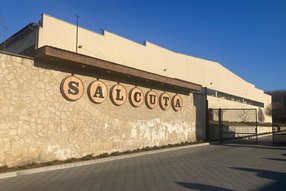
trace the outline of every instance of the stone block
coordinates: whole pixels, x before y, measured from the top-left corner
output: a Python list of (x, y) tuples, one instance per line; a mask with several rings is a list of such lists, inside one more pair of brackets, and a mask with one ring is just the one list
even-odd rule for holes
[[(10, 129), (9, 128), (9, 124), (7, 123), (0, 123), (0, 130)], [(1, 137), (0, 136), (0, 138), (1, 138)]]
[(9, 136), (12, 136), (17, 135), (17, 129), (15, 128), (13, 129), (9, 129), (8, 132)]
[(3, 138), (2, 140), (4, 151), (9, 151), (10, 149), (10, 139), (8, 138)]
[(5, 75), (5, 79), (9, 81), (13, 79), (14, 79), (14, 77), (13, 73), (9, 73)]
[(5, 93), (2, 89), (2, 91), (0, 91), (0, 100), (6, 99)]

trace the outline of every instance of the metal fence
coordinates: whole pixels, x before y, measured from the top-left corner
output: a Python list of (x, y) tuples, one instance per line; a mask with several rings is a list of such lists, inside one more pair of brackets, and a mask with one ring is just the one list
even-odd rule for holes
[(243, 108), (239, 109), (235, 108), (234, 109), (228, 108), (224, 108), (222, 109), (209, 109), (209, 116), (208, 133), (208, 137), (209, 141), (220, 141), (220, 142), (228, 140), (241, 140), (245, 141), (258, 142), (257, 121), (257, 109), (247, 109)]
[(272, 129), (272, 136), (273, 144), (286, 144), (286, 127), (274, 126)]

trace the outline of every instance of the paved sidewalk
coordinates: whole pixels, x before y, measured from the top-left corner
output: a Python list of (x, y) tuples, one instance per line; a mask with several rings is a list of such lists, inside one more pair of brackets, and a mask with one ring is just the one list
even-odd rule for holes
[[(205, 143), (201, 143), (182, 146), (173, 147), (161, 149), (158, 149), (147, 151), (138, 152), (129, 154), (114, 156), (112, 156), (104, 158), (100, 158), (92, 160), (83, 161), (67, 163), (56, 165), (47, 166), (35, 168), (30, 168), (32, 169), (13, 171), (4, 173), (0, 173), (0, 179), (2, 179), (26, 175), (38, 173), (65, 169), (83, 166), (88, 165), (95, 164), (112, 161), (117, 160), (125, 159), (140, 156), (154, 154), (171, 151), (185, 149), (197, 147), (210, 145), (210, 143), (206, 142)], [(217, 142), (212, 142), (215, 143), (219, 143)]]
[(156, 190), (169, 191), (180, 190), (221, 190), (225, 191), (230, 190), (286, 190), (286, 146), (276, 146), (269, 144), (266, 137), (262, 145), (236, 144), (231, 143), (220, 145), (214, 145), (177, 150), (148, 155), (139, 156), (125, 159), (60, 170), (22, 176), (0, 180), (0, 190), (3, 191), (27, 191), (39, 191), (43, 190), (48, 191), (57, 191), (104, 190)]

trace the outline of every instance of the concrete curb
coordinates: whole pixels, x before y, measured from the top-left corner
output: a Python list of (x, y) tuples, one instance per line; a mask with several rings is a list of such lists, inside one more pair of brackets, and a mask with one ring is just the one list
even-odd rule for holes
[(123, 155), (110, 157), (97, 159), (87, 161), (83, 161), (71, 163), (59, 164), (61, 165), (48, 166), (36, 168), (24, 170), (14, 171), (12, 172), (0, 173), (0, 179), (3, 179), (15, 177), (19, 176), (32, 174), (44, 172), (52, 171), (77, 167), (94, 164), (102, 163), (112, 161), (125, 159), (140, 156), (148, 155), (166, 152), (171, 151), (184, 149), (196, 147), (205, 146), (212, 144), (207, 142), (208, 143), (203, 143), (190, 145), (174, 147), (171, 148), (161, 149), (149, 151), (135, 153)]
[(259, 138), (270, 136), (272, 136), (272, 131), (271, 133), (259, 134), (258, 137)]

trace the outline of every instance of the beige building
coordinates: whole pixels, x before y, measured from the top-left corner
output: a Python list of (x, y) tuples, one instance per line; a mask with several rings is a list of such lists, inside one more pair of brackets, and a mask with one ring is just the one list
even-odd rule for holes
[[(271, 97), (233, 73), (218, 63), (173, 52), (148, 42), (139, 44), (106, 31), (99, 34), (74, 25), (47, 15), (42, 15), (40, 22), (36, 24), (30, 24), (1, 44), (0, 60), (0, 77), (1, 81), (0, 106), (0, 165), (15, 165), (27, 163), (84, 156), (91, 153), (95, 155), (107, 152), (130, 150), (150, 146), (155, 146), (188, 141), (205, 140), (205, 99), (203, 95), (206, 90), (210, 108), (252, 108), (259, 109), (265, 114), (265, 109), (271, 102)], [(272, 118), (264, 114), (266, 122), (271, 122)], [(66, 77), (74, 77), (69, 80), (64, 87)], [(158, 103), (151, 103), (156, 96)], [(96, 81), (97, 85), (92, 85), (92, 81)]]

